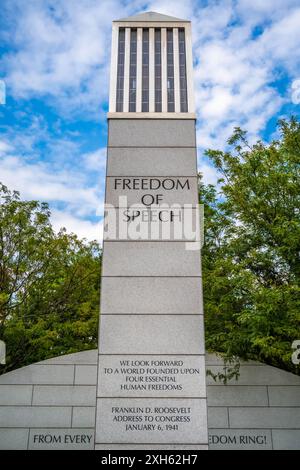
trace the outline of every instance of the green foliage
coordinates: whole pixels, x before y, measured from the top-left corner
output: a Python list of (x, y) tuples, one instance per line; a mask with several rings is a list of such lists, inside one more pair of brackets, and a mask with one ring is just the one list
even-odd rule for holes
[(245, 360), (254, 359), (297, 373), (300, 368), (291, 362), (293, 340), (300, 339), (300, 305), (299, 286), (300, 264), (299, 260), (300, 244), (300, 189), (299, 174), (300, 152), (300, 125), (294, 118), (290, 122), (280, 121), (280, 139), (268, 145), (260, 142), (249, 146), (245, 132), (237, 128), (228, 142), (231, 151), (224, 152), (212, 150), (206, 152), (222, 176), (219, 182), (221, 190), (220, 195), (212, 185), (205, 186), (200, 179), (200, 201), (205, 207), (205, 244), (202, 251), (205, 313), (206, 317), (206, 343), (209, 350), (218, 351), (227, 358), (238, 357)]
[[(280, 122), (281, 138), (269, 145), (259, 142), (250, 146), (245, 132), (237, 128), (229, 141), (230, 151), (225, 152), (209, 150), (207, 154), (221, 174), (220, 195), (213, 185), (205, 186), (200, 179), (200, 201), (205, 207), (205, 244), (202, 250), (204, 295), (207, 349), (221, 354), (225, 359), (225, 369), (212, 377), (225, 382), (238, 375), (238, 359), (257, 360), (297, 373), (300, 367), (291, 363), (292, 341), (300, 339), (299, 279), (300, 273), (299, 253), (300, 249), (300, 185), (299, 180), (300, 124), (293, 120)], [(56, 234), (51, 227), (48, 205), (34, 201), (21, 201), (18, 192), (11, 192), (0, 183), (0, 338), (5, 341), (7, 348), (7, 364), (0, 367), (1, 373), (47, 358), (97, 347), (97, 331), (99, 308), (100, 266), (101, 254), (97, 243), (88, 243), (63, 230)]]
[(224, 364), (222, 368), (222, 372), (218, 371), (219, 372), (215, 373), (210, 369), (206, 369), (206, 375), (210, 377), (212, 377), (215, 382), (219, 381), (223, 383), (225, 385), (231, 380), (234, 378), (237, 381), (240, 375), (240, 362), (239, 358), (234, 356), (230, 357), (223, 357), (224, 361)]
[(50, 213), (47, 204), (31, 201), (21, 201), (18, 192), (11, 192), (4, 186), (0, 184), (0, 336), (5, 342), (7, 351), (6, 365), (0, 367), (1, 373), (41, 360), (51, 357), (97, 347), (97, 334), (99, 307), (100, 250), (96, 242), (88, 243), (84, 240), (80, 240), (73, 234), (67, 234), (64, 229), (55, 235), (50, 223)]

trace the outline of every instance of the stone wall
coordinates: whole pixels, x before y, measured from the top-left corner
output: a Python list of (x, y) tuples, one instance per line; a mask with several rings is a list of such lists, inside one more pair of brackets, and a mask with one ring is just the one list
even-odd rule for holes
[[(259, 363), (253, 362), (241, 364), (239, 381), (232, 380), (225, 386), (207, 376), (208, 418), (210, 449), (300, 449), (300, 377), (282, 370)], [(206, 355), (206, 367), (214, 373), (224, 370), (222, 361), (214, 355)]]
[[(97, 350), (92, 350), (54, 358), (22, 368), (0, 376), (0, 449), (92, 449), (94, 445), (94, 437), (97, 367)], [(300, 377), (276, 368), (252, 362), (242, 364), (240, 378), (229, 382), (226, 386), (207, 377), (208, 415), (208, 423), (211, 449), (300, 449)], [(206, 355), (207, 368), (215, 373), (223, 369), (222, 361), (214, 355)]]
[(84, 449), (94, 449), (94, 437), (97, 369), (97, 350), (92, 350), (51, 359), (22, 368), (0, 376), (0, 449), (73, 449), (77, 447)]

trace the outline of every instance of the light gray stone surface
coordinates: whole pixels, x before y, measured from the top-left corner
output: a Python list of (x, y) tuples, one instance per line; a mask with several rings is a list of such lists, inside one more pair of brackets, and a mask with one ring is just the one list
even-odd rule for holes
[(300, 428), (300, 408), (290, 407), (283, 408), (279, 407), (266, 408), (260, 407), (258, 408), (254, 407), (240, 408), (229, 408), (229, 414), (230, 426), (236, 428)]
[(101, 313), (118, 314), (126, 313), (139, 314), (193, 314), (202, 313), (201, 290), (201, 278), (187, 277), (182, 278), (170, 277), (165, 278), (121, 277), (113, 278), (105, 277), (102, 281)]
[(0, 428), (0, 450), (27, 450), (28, 439), (29, 429), (20, 429)]
[(291, 406), (300, 407), (300, 385), (298, 386), (269, 386), (268, 389), (270, 406)]
[(97, 366), (95, 365), (76, 365), (75, 368), (75, 384), (78, 385), (96, 385), (97, 381)]
[[(104, 240), (113, 241), (118, 241), (122, 240), (133, 241), (137, 240), (142, 241), (199, 241), (201, 240), (200, 229), (200, 209), (196, 207), (184, 207), (174, 204), (169, 206), (164, 203), (164, 205), (149, 208), (138, 204), (130, 207), (116, 208), (110, 205), (105, 205), (104, 220), (104, 229), (103, 234)], [(126, 207), (127, 202), (123, 201)]]
[[(174, 177), (176, 178), (163, 177), (165, 178), (157, 177), (152, 178), (156, 182), (154, 187), (159, 189), (148, 189), (122, 189), (124, 182), (130, 180), (130, 188), (133, 186), (133, 182), (135, 179), (140, 186), (142, 179), (150, 183), (150, 177), (107, 177), (106, 182), (106, 203), (114, 206), (115, 207), (127, 207), (133, 204), (138, 204), (142, 205), (144, 200), (146, 205), (151, 204), (151, 197), (147, 197), (144, 195), (149, 195), (153, 196), (160, 195), (162, 199), (158, 204), (152, 202), (157, 207), (163, 204), (169, 204), (167, 205), (178, 204), (182, 205), (187, 204), (196, 206), (198, 202), (197, 183), (198, 185), (197, 177)], [(165, 189), (162, 187), (158, 188), (159, 185), (166, 184), (166, 188), (171, 188), (173, 183), (171, 182), (174, 181), (176, 185), (178, 180), (178, 189)], [(128, 198), (124, 201), (119, 199), (120, 196)], [(116, 185), (119, 185), (116, 190)]]
[(103, 354), (169, 354), (183, 355), (187, 353), (192, 354), (204, 354), (204, 342), (203, 323), (201, 315), (136, 315), (123, 315), (101, 315), (100, 326), (100, 353)]
[[(272, 432), (274, 449), (300, 449), (300, 438), (299, 407), (295, 393), (300, 385), (300, 377), (285, 372), (263, 364), (258, 365), (242, 365), (243, 381), (251, 382), (247, 374), (253, 379), (255, 370), (260, 384), (245, 386), (241, 386), (239, 381), (230, 381), (228, 385), (209, 386), (207, 392), (210, 403), (217, 403), (222, 406), (210, 406), (208, 410), (208, 419), (210, 434), (226, 434), (226, 429), (231, 432), (249, 435), (253, 432), (260, 435)], [(19, 395), (18, 388), (22, 389), (23, 385), (18, 385), (18, 372), (24, 382), (26, 401), (28, 401), (28, 390), (39, 385), (32, 382), (32, 365), (6, 374), (1, 376), (0, 391), (0, 396), (5, 405), (0, 406), (0, 449), (27, 449), (28, 435), (28, 428), (32, 425), (32, 432), (36, 431), (35, 427), (44, 426), (44, 431), (50, 431), (51, 426), (66, 431), (77, 427), (84, 433), (93, 428), (95, 417), (95, 407), (77, 406), (60, 407), (54, 406), (16, 406), (15, 401)], [(74, 380), (74, 366), (86, 364), (89, 366), (87, 373), (80, 371), (79, 377), (88, 377), (87, 380), (93, 380), (90, 366), (97, 363), (97, 350), (93, 350), (50, 359), (38, 364), (48, 368), (43, 370), (43, 374), (53, 380), (56, 365), (65, 364), (72, 367)], [(131, 446), (104, 444), (102, 449), (127, 449), (131, 448), (160, 449), (195, 449), (199, 446), (165, 445), (161, 444), (144, 446), (133, 444)], [(248, 390), (254, 401), (247, 406), (237, 407), (237, 399), (241, 400), (240, 391), (231, 393), (234, 388)], [(268, 388), (270, 403), (269, 407), (265, 406), (265, 396), (259, 392), (260, 400), (252, 395), (253, 389), (260, 391), (264, 387)], [(210, 354), (207, 358), (207, 368), (214, 364), (222, 364), (219, 359)], [(13, 388), (4, 383), (14, 383)], [(232, 417), (228, 423), (228, 412)], [(239, 428), (235, 429), (237, 423), (238, 419)], [(75, 389), (81, 385), (74, 385)], [(96, 377), (96, 366), (94, 372)], [(94, 389), (96, 396), (96, 385)]]
[(211, 428), (225, 428), (229, 426), (228, 413), (228, 409), (225, 407), (208, 407), (208, 427)]
[(153, 119), (149, 120), (139, 119), (113, 119), (109, 121), (108, 144), (109, 147), (196, 147), (195, 120), (169, 120)]
[(210, 429), (209, 434), (209, 449), (214, 450), (272, 450), (272, 440), (271, 431), (258, 429), (254, 430), (245, 429), (241, 430), (231, 429)]
[(34, 364), (13, 371), (7, 374), (0, 376), (0, 385), (3, 384), (73, 384), (74, 376), (74, 365), (55, 365), (50, 368), (46, 365), (42, 364)]
[(0, 385), (0, 406), (7, 405), (31, 405), (33, 386), (31, 385)]
[(273, 450), (300, 450), (300, 429), (291, 429), (289, 430), (277, 429), (272, 430), (273, 444)]
[(70, 354), (59, 356), (52, 358), (51, 358), (36, 364), (48, 365), (46, 364), (59, 364), (57, 365), (64, 364), (97, 364), (97, 349), (92, 349), (94, 350), (88, 350)]
[(197, 157), (196, 157), (196, 148), (108, 148), (107, 176), (169, 176), (191, 176), (196, 174), (197, 170), (196, 165)]
[[(189, 214), (196, 213), (198, 198), (194, 120), (150, 120), (138, 119), (122, 120), (111, 119), (109, 123), (108, 154), (108, 175), (106, 183), (106, 204), (124, 208), (124, 201), (120, 201), (121, 196), (125, 197), (126, 205), (139, 204), (136, 221), (126, 221), (125, 237), (118, 230), (115, 234), (111, 231), (126, 214), (122, 213), (117, 220), (112, 220), (113, 211), (106, 207), (108, 216), (105, 220), (102, 276), (99, 371), (98, 378), (98, 392), (101, 398), (97, 399), (96, 444), (130, 445), (143, 443), (147, 446), (158, 445), (207, 445), (207, 429), (204, 357), (199, 357), (204, 351), (203, 319), (200, 294), (201, 290), (200, 233), (199, 225), (195, 223), (189, 233), (173, 232), (174, 222), (168, 234), (159, 229), (170, 229), (169, 223), (157, 220), (157, 205), (148, 210), (146, 206), (155, 203), (151, 197), (159, 194), (162, 199), (156, 201), (161, 211), (167, 208), (162, 204), (194, 205), (194, 209), (184, 210), (183, 214), (186, 222)], [(115, 372), (121, 367), (120, 360), (132, 360), (136, 355), (151, 360), (152, 354), (161, 360), (186, 356), (187, 367), (193, 368), (194, 373), (169, 372), (169, 382), (153, 381), (161, 378), (159, 373), (147, 371)], [(150, 409), (159, 403), (190, 410), (179, 415), (161, 416)], [(176, 282), (172, 284), (173, 277), (184, 281), (187, 276), (190, 282), (184, 284), (185, 290)], [(148, 386), (132, 387), (137, 378)], [(114, 405), (124, 406), (122, 410), (113, 412)], [(149, 187), (150, 179), (161, 187)], [(178, 240), (198, 240), (198, 243), (186, 243)], [(139, 222), (142, 233), (133, 230)], [(130, 409), (134, 415), (126, 422)], [(143, 407), (143, 411), (134, 411), (134, 407)], [(130, 291), (130, 286), (136, 286), (136, 292)], [(183, 296), (189, 297), (188, 301), (183, 302)], [(171, 291), (165, 290), (168, 283)], [(195, 374), (195, 363), (199, 368)]]
[(217, 387), (213, 386), (208, 386), (208, 406), (268, 406), (268, 401), (267, 386), (250, 386), (228, 385), (223, 387), (221, 394)]
[(29, 446), (29, 450), (92, 450), (94, 447), (94, 428), (84, 430), (80, 429), (51, 429), (44, 428), (40, 429), (30, 429)]
[[(240, 385), (277, 385), (300, 385), (300, 377), (280, 369), (274, 367), (261, 365), (242, 365), (240, 368), (240, 375), (237, 384)], [(208, 368), (215, 374), (219, 372), (224, 372), (224, 369), (220, 366), (213, 366), (208, 366)], [(212, 377), (207, 377), (207, 381), (208, 385), (223, 386), (222, 382), (215, 382)]]
[(33, 394), (33, 405), (44, 405), (69, 406), (84, 405), (88, 406), (91, 405), (95, 405), (95, 386), (90, 386), (82, 385), (77, 387), (71, 386), (48, 386), (45, 385), (41, 386), (35, 386)]
[[(109, 399), (99, 398), (98, 400), (97, 412), (96, 443), (117, 443), (132, 444), (130, 443), (161, 444), (165, 443), (170, 444), (180, 443), (183, 444), (199, 444), (207, 442), (206, 423), (206, 408), (205, 399), (175, 399), (171, 398), (165, 399), (158, 398), (154, 399), (142, 399), (132, 398), (128, 399), (122, 398)], [(129, 418), (133, 418), (137, 421), (125, 421)], [(176, 429), (173, 428), (174, 425), (179, 427)]]
[(82, 407), (73, 407), (72, 423), (72, 427), (77, 428), (86, 428), (84, 427), (93, 428), (94, 430), (95, 422), (95, 403), (94, 406), (89, 406), (91, 407), (86, 406)]
[(103, 267), (102, 276), (171, 276), (200, 276), (200, 251), (187, 250), (185, 242), (174, 242), (170, 243), (162, 242), (110, 242), (106, 241), (104, 244)]
[(71, 427), (71, 415), (72, 407), (63, 407), (57, 406), (53, 407), (33, 406), (5, 406), (0, 408), (0, 422), (2, 427)]
[(101, 355), (99, 358), (99, 376), (98, 397), (105, 397), (206, 397), (205, 376), (205, 365), (204, 356), (128, 356), (124, 355), (120, 356), (105, 356)]

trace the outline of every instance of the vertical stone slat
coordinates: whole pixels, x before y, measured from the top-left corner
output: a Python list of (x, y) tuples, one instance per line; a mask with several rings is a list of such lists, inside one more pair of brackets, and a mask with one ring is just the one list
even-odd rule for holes
[(155, 72), (154, 49), (154, 28), (149, 28), (149, 112), (153, 113), (155, 110), (155, 93), (154, 88), (155, 90), (154, 81)]
[(162, 88), (162, 111), (163, 113), (168, 111), (167, 89), (167, 33), (166, 28), (161, 28), (161, 66)]
[(126, 28), (125, 31), (125, 52), (124, 73), (124, 97), (123, 112), (128, 112), (129, 110), (129, 86), (130, 64), (130, 28)]
[(142, 28), (137, 28), (137, 70), (136, 91), (136, 112), (141, 112), (142, 108), (142, 38), (143, 32)]
[(173, 42), (174, 64), (174, 83), (175, 105), (175, 112), (178, 113), (180, 112), (180, 91), (179, 70), (179, 54), (178, 33), (178, 28), (174, 28), (173, 31)]

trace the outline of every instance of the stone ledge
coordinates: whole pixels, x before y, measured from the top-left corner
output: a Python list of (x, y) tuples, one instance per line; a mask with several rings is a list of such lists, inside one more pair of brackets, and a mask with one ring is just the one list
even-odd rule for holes
[(161, 113), (156, 112), (152, 113), (152, 112), (108, 112), (107, 115), (107, 119), (141, 119), (145, 120), (154, 119), (172, 119), (181, 120), (183, 119), (196, 120), (196, 113), (185, 113), (165, 112), (167, 113), (159, 112)]

